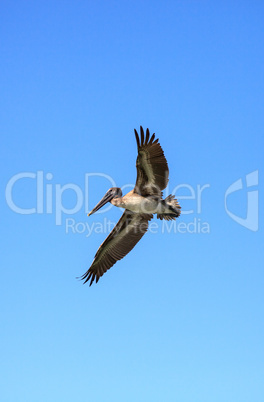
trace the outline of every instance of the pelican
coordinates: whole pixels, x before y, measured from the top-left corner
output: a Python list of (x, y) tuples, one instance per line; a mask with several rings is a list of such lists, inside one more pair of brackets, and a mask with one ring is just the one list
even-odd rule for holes
[(97, 211), (109, 202), (113, 205), (125, 209), (119, 221), (101, 245), (96, 253), (91, 266), (81, 278), (85, 283), (90, 281), (90, 287), (96, 278), (96, 284), (102, 275), (117, 262), (127, 255), (139, 241), (147, 231), (149, 221), (153, 218), (153, 214), (157, 214), (158, 219), (173, 220), (180, 216), (181, 208), (174, 196), (170, 195), (163, 200), (162, 190), (167, 187), (169, 171), (166, 158), (159, 143), (159, 139), (155, 139), (155, 133), (150, 137), (149, 129), (146, 130), (146, 135), (144, 135), (144, 130), (140, 126), (140, 138), (136, 129), (134, 130), (138, 149), (138, 154), (136, 162), (137, 176), (135, 188), (123, 197), (120, 188), (113, 187), (108, 190), (104, 196), (88, 215), (89, 216)]

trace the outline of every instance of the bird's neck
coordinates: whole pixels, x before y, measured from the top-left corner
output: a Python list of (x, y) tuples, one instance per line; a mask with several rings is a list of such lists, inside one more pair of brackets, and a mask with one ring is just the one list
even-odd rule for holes
[(117, 207), (121, 206), (122, 202), (122, 197), (116, 197), (114, 198), (110, 201), (112, 205), (117, 206)]

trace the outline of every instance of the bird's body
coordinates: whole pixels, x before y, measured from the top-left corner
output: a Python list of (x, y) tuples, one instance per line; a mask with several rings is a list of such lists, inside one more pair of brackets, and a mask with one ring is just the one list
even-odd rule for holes
[(157, 196), (146, 196), (144, 197), (136, 193), (132, 189), (129, 193), (122, 197), (116, 197), (110, 201), (112, 205), (129, 210), (129, 211), (137, 213), (163, 214), (170, 214), (171, 212), (168, 205), (162, 203), (163, 200)]
[(137, 213), (142, 212), (142, 203), (144, 202), (145, 198), (140, 195), (136, 193), (132, 189), (129, 193), (122, 197), (116, 197), (114, 198), (110, 201), (112, 205), (122, 208), (124, 208)]
[(169, 172), (167, 162), (162, 149), (154, 134), (150, 137), (149, 131), (147, 128), (145, 137), (142, 127), (140, 127), (140, 140), (136, 129), (135, 133), (138, 149), (138, 155), (136, 163), (137, 171), (137, 178), (135, 188), (127, 194), (123, 196), (120, 188), (111, 188), (102, 199), (89, 214), (90, 215), (97, 211), (108, 202), (115, 206), (125, 209), (124, 213), (117, 224), (99, 248), (92, 264), (88, 271), (82, 277), (84, 283), (90, 280), (90, 286), (93, 282), (95, 278), (97, 283), (100, 277), (119, 260), (129, 253), (146, 232), (148, 227), (148, 223), (153, 217), (155, 213), (159, 219), (171, 220), (177, 218), (180, 214), (180, 206), (172, 194), (162, 200), (162, 191), (167, 185)]

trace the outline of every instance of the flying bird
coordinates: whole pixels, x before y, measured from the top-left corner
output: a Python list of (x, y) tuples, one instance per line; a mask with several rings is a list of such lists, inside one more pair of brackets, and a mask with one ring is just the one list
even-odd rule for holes
[(180, 216), (181, 208), (174, 196), (170, 195), (163, 200), (162, 190), (167, 187), (169, 171), (167, 162), (162, 149), (159, 143), (159, 139), (155, 139), (155, 133), (150, 137), (149, 129), (146, 130), (146, 136), (142, 127), (140, 127), (140, 138), (138, 132), (134, 129), (137, 144), (138, 154), (136, 162), (137, 176), (136, 183), (134, 189), (124, 196), (120, 188), (114, 187), (109, 189), (104, 196), (88, 215), (89, 216), (96, 212), (108, 202), (115, 206), (125, 209), (119, 221), (101, 245), (96, 253), (91, 266), (81, 278), (85, 283), (90, 281), (90, 287), (94, 280), (98, 281), (103, 274), (131, 251), (147, 231), (149, 221), (153, 218), (153, 214), (157, 214), (157, 218), (161, 219), (170, 220), (175, 219)]

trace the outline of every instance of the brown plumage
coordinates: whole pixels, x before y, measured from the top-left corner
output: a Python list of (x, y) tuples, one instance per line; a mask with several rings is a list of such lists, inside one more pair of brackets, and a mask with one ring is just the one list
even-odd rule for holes
[(161, 196), (161, 191), (167, 187), (169, 173), (168, 164), (157, 138), (154, 142), (155, 137), (154, 133), (149, 140), (149, 129), (146, 130), (146, 136), (144, 139), (144, 132), (142, 127), (140, 127), (141, 140), (136, 130), (134, 130), (138, 148), (138, 155), (136, 163), (137, 173), (136, 185), (134, 191), (142, 196), (153, 195)]
[(152, 219), (153, 215), (151, 214), (138, 214), (125, 210), (125, 211), (117, 224), (99, 248), (96, 254), (93, 262), (89, 270), (83, 275), (81, 279), (85, 279), (84, 283), (90, 280), (90, 286), (94, 280), (98, 281), (101, 276), (119, 260), (128, 254), (134, 247), (146, 232), (148, 228), (148, 222)]
[(146, 130), (146, 137), (142, 128), (140, 126), (140, 137), (135, 129), (135, 134), (138, 150), (138, 156), (136, 161), (137, 175), (136, 184), (134, 190), (122, 197), (122, 192), (120, 188), (111, 188), (88, 215), (90, 215), (97, 211), (109, 201), (114, 205), (125, 209), (124, 213), (114, 228), (99, 248), (89, 269), (81, 278), (85, 283), (89, 281), (91, 286), (95, 279), (97, 283), (101, 276), (118, 261), (130, 252), (147, 231), (149, 222), (153, 217), (153, 213), (156, 213), (158, 218), (168, 220), (174, 219), (180, 215), (180, 207), (176, 199), (171, 195), (162, 201), (162, 190), (166, 188), (168, 181), (169, 168), (162, 149), (154, 134), (150, 137), (149, 129)]

